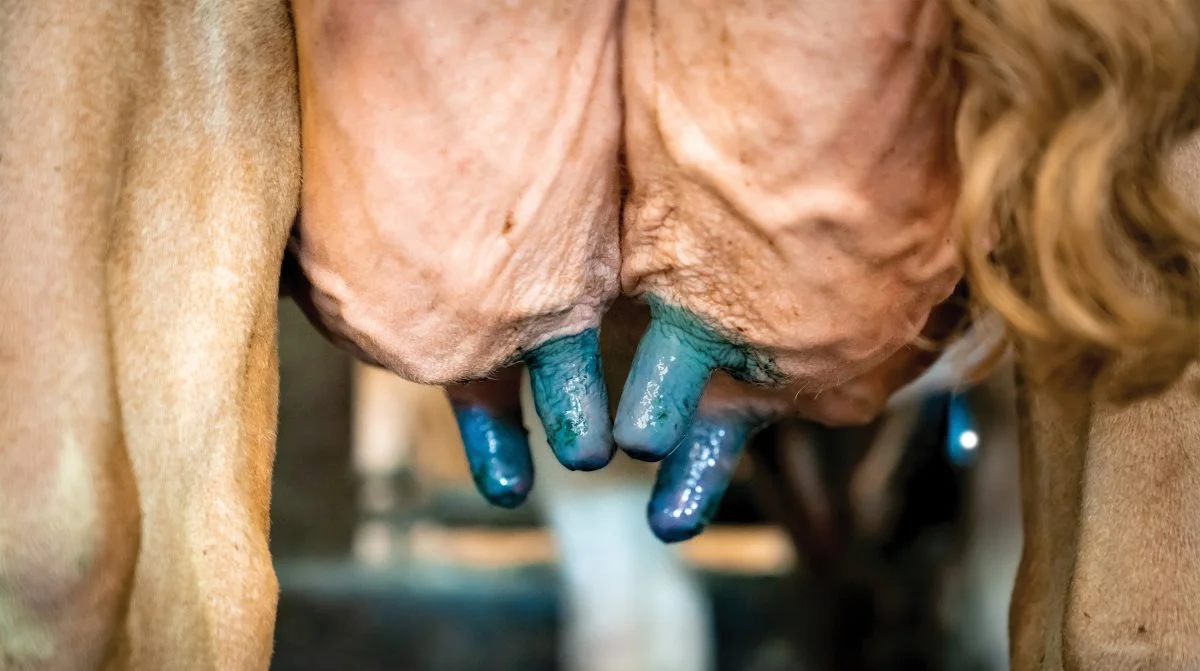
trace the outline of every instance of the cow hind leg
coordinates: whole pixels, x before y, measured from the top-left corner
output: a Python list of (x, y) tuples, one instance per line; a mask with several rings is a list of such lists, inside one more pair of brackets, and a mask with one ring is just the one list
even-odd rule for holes
[(1063, 635), (1063, 659), (1067, 670), (1111, 671), (1138, 669), (1177, 671), (1200, 668), (1200, 489), (1200, 462), (1194, 453), (1200, 441), (1200, 405), (1194, 392), (1200, 369), (1195, 367), (1165, 395), (1121, 408), (1098, 404), (1093, 417), (1086, 466), (1074, 574), (1069, 588)]
[[(1200, 438), (1200, 400), (1196, 396), (1200, 364), (1193, 363), (1180, 380), (1163, 395), (1122, 408), (1099, 403), (1092, 418), (1079, 527), (1080, 541), (1067, 607), (1063, 649), (1067, 669), (1153, 669), (1165, 671), (1200, 668), (1200, 493), (1200, 464), (1195, 451)], [(1200, 133), (1196, 133), (1174, 148), (1166, 163), (1168, 180), (1190, 211), (1200, 213)]]
[(119, 664), (129, 648), (121, 622), (129, 597), (139, 539), (138, 502), (119, 410), (111, 320), (104, 293), (106, 253), (113, 229), (112, 209), (121, 163), (119, 146), (129, 127), (118, 114), (92, 114), (93, 109), (120, 110), (123, 92), (116, 83), (128, 74), (129, 60), (118, 41), (107, 39), (132, 27), (129, 11), (89, 12), (52, 0), (35, 3), (0, 2), (0, 539), (0, 669), (94, 669)]
[(142, 508), (142, 537), (130, 605), (130, 668), (144, 669), (265, 670), (270, 662), (278, 588), (268, 548), (269, 500), (278, 402), (277, 301), (280, 262), (299, 199), (299, 132), (294, 40), (286, 4), (275, 0), (227, 0), (222, 2), (164, 3), (158, 12), (138, 12), (139, 20), (158, 24), (144, 26), (134, 133), (125, 155), (124, 177), (108, 265), (108, 301), (112, 309), (121, 413)]

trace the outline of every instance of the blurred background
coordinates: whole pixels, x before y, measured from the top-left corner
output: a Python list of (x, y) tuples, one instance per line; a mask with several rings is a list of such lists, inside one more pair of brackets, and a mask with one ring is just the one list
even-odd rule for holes
[(757, 436), (712, 528), (692, 541), (668, 547), (654, 539), (644, 521), (653, 468), (623, 459), (597, 474), (569, 474), (535, 445), (537, 480), (531, 500), (513, 512), (490, 507), (473, 490), (448, 404), (438, 389), (409, 384), (376, 369), (359, 366), (319, 338), (290, 300), (280, 303), (281, 401), (270, 540), (282, 591), (276, 635), (274, 670), (533, 671), (763, 671), (902, 669), (1006, 670), (1008, 601), (1021, 547), (1011, 370), (1004, 368), (965, 395), (980, 441), (966, 451), (947, 450), (949, 396), (939, 391), (906, 401), (870, 427), (834, 431), (800, 423), (779, 425)]

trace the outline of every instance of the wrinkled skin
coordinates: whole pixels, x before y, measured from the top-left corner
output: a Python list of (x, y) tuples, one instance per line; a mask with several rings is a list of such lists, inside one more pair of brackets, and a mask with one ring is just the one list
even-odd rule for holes
[(633, 188), (624, 208), (622, 286), (627, 294), (655, 297), (661, 330), (643, 342), (623, 394), (613, 433), (620, 447), (650, 460), (665, 457), (685, 431), (711, 369), (756, 382), (787, 383), (816, 395), (869, 372), (915, 337), (935, 305), (948, 297), (960, 274), (948, 224), (956, 177), (947, 153), (951, 97), (937, 85), (944, 20), (938, 2), (882, 0), (718, 3), (706, 0), (658, 3), (636, 0), (628, 4), (623, 34), (626, 152)]
[(484, 376), (548, 339), (594, 327), (616, 290), (617, 153), (619, 138), (615, 9), (612, 3), (580, 3), (569, 10), (558, 3), (528, 1), (507, 6), (315, 1), (294, 2), (300, 47), (305, 179), (302, 217), (297, 230), (297, 255), (312, 284), (322, 323), (379, 363), (417, 382), (440, 384)]
[[(618, 79), (618, 2), (577, 3), (535, 0), (505, 3), (384, 3), (364, 1), (303, 0), (294, 3), (300, 64), (305, 178), (302, 215), (290, 247), (303, 274), (294, 294), (326, 334), (352, 351), (413, 381), (449, 385), (474, 472), (487, 498), (501, 505), (517, 505), (530, 484), (497, 465), (497, 459), (529, 459), (517, 404), (519, 370), (500, 370), (523, 359), (534, 376), (535, 400), (558, 458), (570, 468), (589, 470), (603, 466), (613, 454), (605, 390), (601, 381), (596, 328), (618, 289), (619, 144), (621, 118)], [(485, 378), (483, 391), (464, 383)]]
[[(530, 1), (492, 7), (308, 0), (295, 3), (301, 74), (306, 175), (302, 217), (293, 240), (295, 296), (333, 340), (411, 380), (448, 385), (478, 487), (495, 504), (517, 506), (532, 487), (532, 470), (516, 400), (517, 361), (530, 365), (536, 407), (560, 462), (585, 471), (605, 465), (613, 452), (595, 328), (618, 289), (648, 299), (655, 315), (633, 364), (617, 414), (615, 442), (639, 459), (660, 460), (685, 439), (713, 371), (720, 370), (704, 406), (745, 435), (772, 417), (795, 414), (832, 424), (867, 422), (891, 394), (928, 364), (926, 353), (899, 349), (921, 332), (930, 310), (950, 293), (959, 275), (945, 223), (954, 184), (945, 144), (949, 104), (935, 84), (936, 47), (945, 28), (935, 2), (682, 3), (561, 3)], [(618, 150), (624, 140), (631, 190), (619, 226)], [(774, 385), (775, 390), (742, 387), (729, 377)]]
[[(0, 325), (0, 491), (0, 652), (25, 668), (266, 668), (277, 588), (266, 544), (275, 388), (275, 276), (299, 188), (293, 57), (284, 7), (274, 2), (100, 3), (0, 2), (0, 298), (6, 317)], [(825, 46), (710, 29), (713, 5), (690, 16), (630, 2), (627, 61), (663, 53), (665, 31), (675, 29), (670, 45), (787, 44), (831, 68), (817, 95), (773, 107), (818, 129), (816, 145), (767, 142), (775, 137), (736, 137), (758, 168), (740, 175), (750, 187), (780, 176), (763, 162), (782, 148), (847, 150), (779, 164), (834, 166), (848, 213), (881, 215), (809, 218), (788, 210), (791, 199), (731, 199), (727, 172), (666, 153), (657, 128), (722, 130), (723, 123), (689, 124), (678, 108), (649, 107), (629, 91), (659, 91), (630, 66), (626, 89), (634, 196), (626, 238), (626, 290), (655, 295), (695, 332), (666, 331), (660, 342), (710, 343), (736, 375), (794, 382), (816, 392), (863, 374), (919, 329), (923, 314), (954, 283), (937, 244), (937, 186), (940, 163), (905, 143), (883, 142), (890, 129), (922, 136), (927, 116), (894, 101), (914, 79), (911, 59), (884, 70), (849, 38), (887, 34), (845, 28), (903, 16), (915, 6), (904, 2), (822, 3), (811, 0), (770, 9), (772, 31), (821, 36)], [(1014, 667), (1057, 669), (1195, 668), (1200, 659), (1196, 549), (1199, 544), (1194, 450), (1200, 431), (1191, 372), (1169, 394), (1122, 409), (1041, 389), (1023, 389), (1023, 496), (1029, 537), (1013, 607)], [(575, 298), (547, 297), (561, 311), (538, 338), (518, 325), (504, 337), (516, 360), (558, 336), (586, 334), (604, 302), (579, 289)], [(816, 240), (838, 252), (822, 260), (819, 245), (766, 245), (781, 257), (718, 254), (724, 244), (763, 244), (755, 234), (815, 229), (831, 231)], [(468, 337), (473, 325), (411, 346), (483, 351), (478, 365), (445, 359), (482, 376), (507, 358)], [(342, 335), (370, 357), (383, 356), (386, 327), (367, 319)], [(638, 235), (639, 209), (654, 213), (655, 183), (668, 186), (649, 248)], [(712, 48), (694, 51), (696, 66), (679, 70), (689, 79), (720, 71), (706, 58), (737, 52)], [(585, 271), (584, 286), (607, 273), (582, 262), (589, 254), (573, 248), (554, 262)], [(505, 266), (545, 281), (546, 257), (531, 253)], [(709, 376), (694, 374), (676, 406), (706, 407), (698, 390)], [(410, 374), (457, 377), (436, 359), (415, 358)], [(741, 94), (781, 93), (747, 67), (732, 82), (757, 83)], [(401, 101), (385, 79), (366, 93), (377, 108)], [(839, 91), (840, 76), (876, 74), (870, 84)], [(786, 289), (806, 271), (816, 283), (788, 298)], [(732, 259), (753, 259), (771, 272), (721, 266)], [(1195, 151), (1183, 176), (1196, 205)], [(339, 161), (373, 145), (364, 141), (333, 152)], [(639, 443), (636, 433), (625, 443), (655, 457), (662, 446)], [(732, 108), (733, 99), (701, 105), (708, 115)], [(694, 425), (686, 407), (675, 416), (683, 435)], [(495, 263), (483, 253), (458, 271)], [(757, 117), (747, 128), (765, 134), (772, 126)], [(408, 43), (352, 42), (366, 50)], [(775, 318), (800, 320), (786, 329), (771, 327)], [(449, 290), (432, 307), (435, 313), (455, 297)], [(339, 178), (376, 177), (329, 168)], [(487, 287), (510, 293), (513, 282), (493, 282)], [(825, 313), (801, 301), (827, 299)], [(864, 236), (854, 222), (881, 226)], [(706, 88), (665, 88), (708, 96)], [(339, 313), (323, 301), (313, 314)], [(721, 13), (732, 22), (747, 5)], [(295, 250), (305, 260), (303, 226)], [(865, 40), (895, 47), (906, 40)], [(604, 404), (588, 395), (587, 412)], [(816, 123), (826, 112), (841, 123)], [(748, 114), (774, 109), (761, 101)]]

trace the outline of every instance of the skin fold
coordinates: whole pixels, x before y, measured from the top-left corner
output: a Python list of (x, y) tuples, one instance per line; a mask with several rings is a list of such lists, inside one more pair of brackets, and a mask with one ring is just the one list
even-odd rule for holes
[(650, 297), (655, 321), (638, 351), (613, 428), (618, 445), (641, 459), (663, 459), (686, 434), (706, 381), (715, 369), (755, 383), (782, 384), (813, 395), (850, 382), (881, 364), (920, 332), (932, 308), (948, 297), (960, 275), (947, 221), (955, 190), (947, 133), (952, 100), (938, 75), (945, 24), (938, 3), (920, 0), (780, 1), (718, 2), (714, 0), (627, 3), (622, 36), (626, 155), (631, 182), (622, 228), (622, 287), (625, 294)]
[[(558, 459), (580, 470), (603, 464), (616, 441), (638, 457), (665, 461), (649, 512), (657, 534), (671, 541), (699, 532), (735, 466), (742, 441), (761, 423), (790, 414), (832, 424), (866, 422), (936, 356), (909, 343), (957, 324), (949, 297), (959, 274), (945, 222), (955, 176), (945, 153), (948, 98), (940, 88), (938, 3), (928, 0), (609, 2), (412, 3), (340, 0), (219, 0), (132, 3), (0, 0), (0, 433), (0, 668), (266, 669), (278, 592), (267, 541), (278, 380), (276, 304), (280, 263), (290, 292), (332, 340), (413, 380), (448, 384), (480, 489), (501, 505), (517, 505), (532, 485), (533, 469), (517, 406), (518, 363), (530, 367), (534, 403)], [(1012, 612), (1013, 667), (1019, 669), (1195, 669), (1200, 663), (1200, 534), (1195, 449), (1200, 430), (1194, 365), (1164, 396), (1125, 406), (1020, 380), (1025, 544)], [(1190, 207), (1200, 206), (1195, 139), (1173, 169)], [(621, 290), (646, 302), (627, 323), (604, 311)], [(632, 371), (611, 425), (610, 370)], [(631, 190), (619, 226), (621, 137)], [(302, 199), (305, 213), (288, 241)]]
[[(342, 346), (415, 382), (448, 385), (473, 469), (484, 495), (499, 505), (516, 505), (527, 495), (532, 471), (516, 405), (519, 375), (508, 367), (526, 362), (533, 378), (534, 400), (556, 456), (571, 469), (590, 470), (606, 465), (613, 452), (597, 332), (602, 313), (618, 292), (620, 96), (618, 74), (619, 2), (562, 3), (552, 0), (524, 0), (506, 3), (383, 3), (366, 0), (302, 0), (294, 3), (301, 83), (304, 181), (302, 213), (291, 242), (293, 294), (323, 331)], [(470, 381), (487, 388), (476, 394)]]
[[(799, 416), (830, 424), (865, 423), (878, 415), (890, 395), (931, 363), (935, 354), (905, 345), (923, 332), (929, 312), (950, 294), (960, 274), (946, 226), (954, 179), (945, 149), (948, 111), (935, 66), (944, 23), (933, 2), (803, 2), (561, 3), (526, 1), (496, 7), (310, 0), (294, 3), (298, 39), (305, 176), (302, 214), (289, 245), (289, 290), (326, 335), (354, 353), (414, 381), (447, 385), (476, 483), (487, 499), (503, 507), (521, 504), (533, 485), (533, 468), (516, 398), (520, 363), (529, 367), (535, 407), (559, 462), (580, 471), (604, 467), (617, 443), (636, 458), (655, 462), (682, 444), (695, 458), (679, 455), (666, 467), (657, 499), (674, 497), (695, 461), (714, 448), (731, 465), (744, 438), (775, 417)], [(631, 334), (643, 336), (617, 384), (604, 384), (602, 344)], [(649, 305), (649, 327), (601, 317), (621, 289)], [(629, 176), (623, 223), (618, 223), (620, 142)], [(611, 432), (608, 388), (618, 388), (624, 385)]]

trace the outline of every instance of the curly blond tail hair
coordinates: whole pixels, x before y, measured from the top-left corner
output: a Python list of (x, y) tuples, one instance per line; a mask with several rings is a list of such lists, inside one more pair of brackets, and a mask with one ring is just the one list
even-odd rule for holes
[(1200, 277), (1195, 260), (1200, 249), (1200, 219), (1165, 182), (1164, 157), (1200, 122), (1200, 0), (946, 0), (955, 21), (955, 59), (963, 91), (955, 131), (963, 182), (954, 220), (974, 300), (1003, 316), (1023, 358), (1025, 371), (1044, 383), (1089, 384), (1113, 372), (1117, 357), (1136, 359), (1137, 365), (1121, 364), (1119, 377), (1108, 376), (1112, 391), (1128, 399), (1157, 391), (1172, 382), (1197, 355), (1200, 342)]

